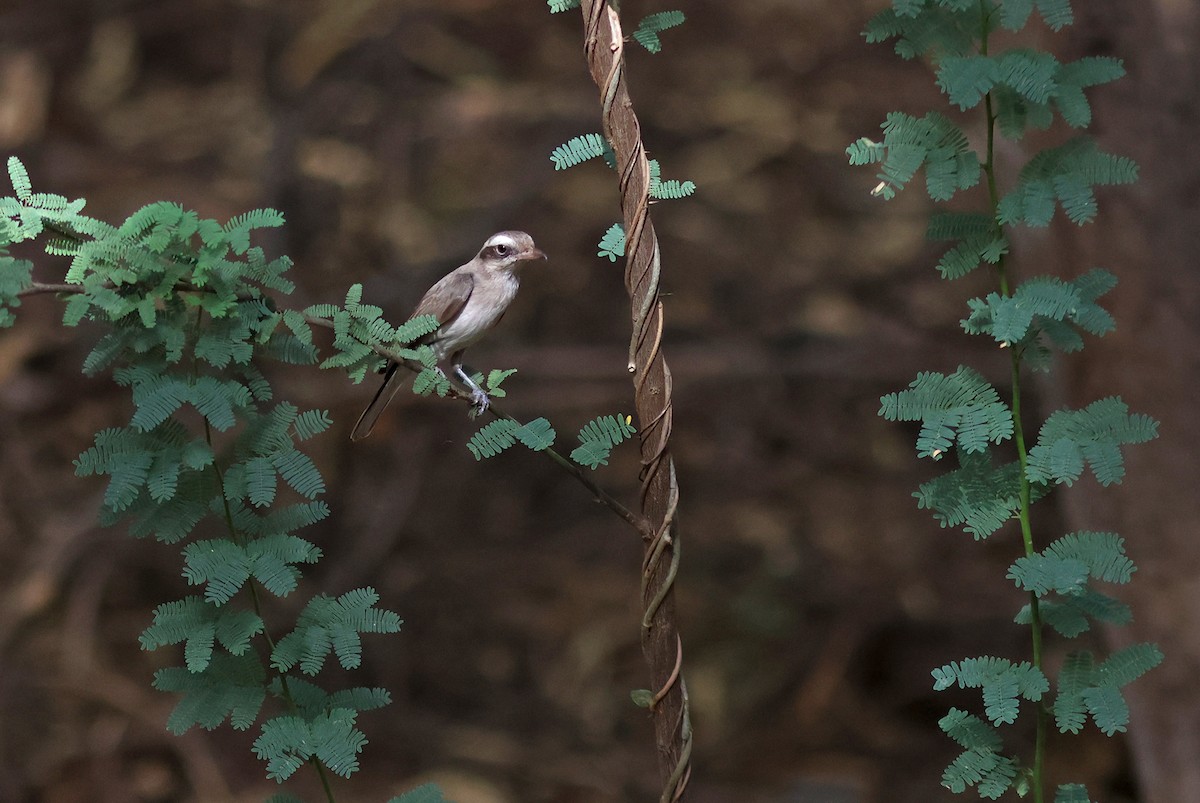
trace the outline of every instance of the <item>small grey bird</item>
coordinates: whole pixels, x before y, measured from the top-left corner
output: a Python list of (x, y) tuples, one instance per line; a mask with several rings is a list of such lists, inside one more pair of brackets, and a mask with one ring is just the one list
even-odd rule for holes
[[(519, 268), (527, 261), (547, 258), (526, 232), (506, 231), (491, 235), (473, 260), (447, 274), (427, 291), (410, 317), (433, 314), (439, 322), (439, 328), (418, 342), (432, 346), (439, 363), (449, 357), (454, 372), (472, 393), (472, 403), (481, 411), (486, 410), (490, 402), (489, 397), (461, 367), (465, 350), (498, 323), (515, 298), (520, 283)], [(350, 437), (354, 442), (369, 436), (380, 415), (402, 386), (410, 371), (399, 372), (399, 363), (392, 362), (387, 365), (381, 386), (354, 426)]]

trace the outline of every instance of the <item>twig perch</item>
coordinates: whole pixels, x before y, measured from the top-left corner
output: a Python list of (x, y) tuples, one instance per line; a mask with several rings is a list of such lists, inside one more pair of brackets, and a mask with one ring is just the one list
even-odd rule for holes
[(624, 38), (617, 10), (605, 0), (581, 0), (588, 68), (602, 98), (602, 129), (616, 156), (626, 237), (626, 288), (631, 302), (632, 328), (628, 367), (633, 376), (642, 461), (641, 511), (650, 528), (645, 544), (642, 584), (642, 651), (651, 671), (653, 699), (651, 706), (663, 785), (661, 803), (682, 800), (691, 774), (692, 736), (686, 689), (682, 674), (682, 643), (677, 629), (673, 587), (680, 555), (675, 519), (678, 503), (678, 489), (669, 444), (672, 422), (672, 376), (661, 350), (663, 307), (659, 299), (660, 257), (656, 234), (649, 216), (650, 169), (624, 76)]

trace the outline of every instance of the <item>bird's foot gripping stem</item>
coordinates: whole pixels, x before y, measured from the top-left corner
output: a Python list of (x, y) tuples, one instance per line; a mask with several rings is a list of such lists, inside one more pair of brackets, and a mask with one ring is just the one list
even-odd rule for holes
[(456, 374), (462, 381), (466, 387), (470, 389), (472, 396), (471, 402), (473, 410), (473, 415), (477, 416), (485, 412), (490, 405), (490, 397), (464, 370), (461, 365), (455, 365), (454, 368)]

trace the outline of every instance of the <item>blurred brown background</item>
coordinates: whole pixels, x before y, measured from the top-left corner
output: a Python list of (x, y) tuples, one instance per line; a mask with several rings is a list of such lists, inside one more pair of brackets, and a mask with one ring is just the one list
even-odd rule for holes
[[(981, 545), (937, 526), (909, 495), (931, 469), (915, 461), (909, 429), (876, 419), (878, 395), (905, 385), (916, 372), (973, 364), (1003, 382), (1007, 359), (957, 329), (967, 296), (990, 290), (986, 275), (948, 285), (931, 268), (939, 252), (921, 239), (929, 207), (919, 187), (888, 204), (869, 198), (871, 172), (847, 168), (843, 148), (896, 108), (921, 113), (939, 101), (927, 70), (857, 36), (883, 0), (696, 0), (656, 57), (631, 46), (631, 87), (651, 151), (669, 176), (697, 181), (695, 198), (654, 207), (664, 255), (668, 359), (675, 373), (675, 444), (682, 489), (680, 611), (696, 739), (694, 801), (912, 802), (952, 799), (937, 783), (955, 749), (934, 724), (950, 704), (979, 706), (976, 697), (931, 692), (930, 668), (972, 654), (1027, 657), (1026, 633), (1008, 622), (1023, 599), (1002, 576), (1020, 546), (1010, 530)], [(338, 300), (353, 281), (399, 320), (433, 279), (470, 257), (492, 231), (526, 228), (553, 259), (530, 275), (499, 332), (470, 354), (476, 367), (517, 367), (504, 407), (519, 417), (549, 416), (564, 442), (593, 415), (631, 409), (624, 365), (628, 320), (619, 266), (594, 257), (594, 243), (618, 216), (614, 175), (597, 163), (555, 174), (547, 154), (568, 137), (599, 129), (597, 94), (584, 69), (578, 13), (550, 16), (541, 0), (91, 0), (9, 1), (0, 12), (0, 152), (22, 157), (37, 189), (88, 198), (92, 214), (113, 221), (164, 197), (221, 219), (260, 205), (283, 210), (289, 226), (263, 244), (295, 258), (296, 305)], [(305, 534), (328, 552), (301, 591), (275, 608), (282, 622), (311, 594), (372, 584), (407, 621), (401, 636), (367, 638), (364, 667), (346, 682), (388, 686), (396, 703), (360, 718), (369, 740), (358, 777), (338, 784), (340, 800), (377, 800), (432, 779), (462, 803), (635, 801), (656, 798), (651, 727), (627, 693), (647, 683), (637, 643), (639, 540), (548, 461), (518, 450), (478, 465), (463, 445), (473, 430), (460, 405), (406, 398), (362, 445), (344, 439), (373, 386), (353, 386), (335, 372), (276, 371), (281, 396), (333, 411), (336, 429), (314, 446), (334, 515)], [(1101, 144), (1143, 164), (1141, 184), (1101, 192), (1100, 225), (1021, 234), (1017, 271), (1076, 274), (1097, 263), (1118, 273), (1117, 330), (1037, 386), (1043, 409), (1115, 393), (1163, 421), (1161, 441), (1131, 451), (1127, 485), (1100, 493), (1089, 479), (1036, 509), (1043, 543), (1066, 529), (1119, 529), (1142, 568), (1122, 596), (1135, 605), (1135, 626), (1090, 641), (1158, 640), (1168, 664), (1135, 686), (1132, 738), (1052, 740), (1054, 781), (1083, 780), (1107, 803), (1200, 801), (1198, 502), (1195, 486), (1200, 169), (1189, 145), (1199, 122), (1196, 3), (1162, 0), (1140, 4), (1081, 4), (1079, 25), (1051, 42), (1062, 59), (1109, 53), (1125, 58), (1132, 77), (1094, 93)], [(95, 332), (59, 329), (57, 300), (30, 299), (0, 345), (0, 801), (256, 801), (277, 789), (248, 750), (256, 732), (165, 734), (172, 699), (149, 688), (153, 669), (180, 661), (177, 649), (140, 653), (136, 639), (156, 602), (187, 595), (177, 551), (94, 526), (102, 483), (73, 477), (71, 462), (97, 429), (128, 420), (128, 399), (108, 382), (77, 373)], [(597, 475), (632, 504), (637, 487), (631, 449)], [(665, 6), (625, 0), (626, 24)], [(38, 279), (58, 281), (61, 263), (39, 258)], [(1023, 146), (1006, 143), (1002, 158), (1019, 165)]]

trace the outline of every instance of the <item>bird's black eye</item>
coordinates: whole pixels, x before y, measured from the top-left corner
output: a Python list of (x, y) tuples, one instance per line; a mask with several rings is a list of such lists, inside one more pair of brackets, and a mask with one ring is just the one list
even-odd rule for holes
[(499, 244), (494, 247), (497, 255), (503, 257), (508, 255), (512, 249), (509, 245), (503, 244)]

